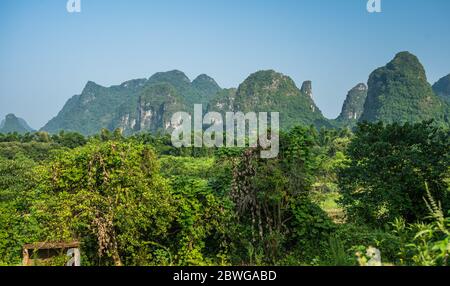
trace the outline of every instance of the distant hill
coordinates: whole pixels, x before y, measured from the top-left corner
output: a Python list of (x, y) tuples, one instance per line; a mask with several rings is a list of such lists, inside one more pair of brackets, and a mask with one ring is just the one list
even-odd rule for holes
[(24, 119), (16, 117), (14, 114), (8, 114), (5, 118), (5, 119), (1, 121), (0, 126), (0, 133), (5, 134), (9, 133), (13, 133), (15, 132), (19, 134), (24, 134), (28, 132), (32, 132), (33, 130), (27, 123)]
[(439, 80), (433, 87), (428, 83), (424, 68), (417, 57), (408, 52), (401, 52), (389, 63), (371, 73), (367, 86), (362, 82), (349, 91), (338, 118), (334, 120), (326, 119), (314, 101), (313, 82), (304, 80), (300, 90), (290, 77), (272, 70), (258, 71), (247, 77), (237, 88), (222, 89), (214, 79), (205, 74), (200, 75), (192, 81), (182, 72), (177, 70), (157, 73), (147, 79), (133, 79), (116, 86), (104, 87), (89, 80), (81, 94), (70, 98), (61, 111), (40, 130), (55, 134), (61, 130), (78, 132), (86, 135), (97, 134), (103, 127), (112, 130), (120, 127), (126, 135), (142, 132), (168, 132), (172, 128), (170, 120), (173, 113), (180, 111), (192, 113), (194, 104), (203, 104), (205, 111), (214, 111), (224, 114), (229, 111), (238, 112), (280, 112), (281, 129), (288, 129), (296, 125), (313, 125), (317, 127), (353, 127), (359, 121), (382, 121), (386, 123), (399, 122), (415, 122), (431, 119), (448, 124), (450, 113), (450, 75)]
[[(222, 100), (216, 100), (212, 105), (215, 110), (223, 112), (229, 111), (254, 112), (279, 112), (281, 128), (286, 129), (299, 124), (310, 125), (314, 125), (318, 127), (329, 126), (331, 125), (313, 101), (311, 82), (305, 83), (303, 92), (297, 87), (291, 78), (280, 73), (270, 70), (259, 71), (249, 76), (239, 87), (236, 92), (230, 90), (222, 95)], [(227, 93), (232, 97), (227, 99)], [(233, 110), (229, 110), (231, 106)]]
[(195, 98), (192, 102), (188, 102), (188, 103), (193, 104), (199, 103), (206, 104), (210, 102), (215, 96), (216, 94), (222, 90), (220, 86), (218, 85), (214, 79), (205, 74), (202, 74), (192, 81), (192, 87), (196, 92), (199, 96), (199, 98)]
[(55, 118), (49, 121), (41, 130), (52, 133), (56, 133), (62, 130), (78, 132), (89, 136), (96, 133), (103, 128), (113, 129), (121, 128), (127, 135), (143, 131), (154, 132), (165, 132), (172, 127), (169, 122), (173, 113), (180, 111), (192, 112), (194, 104), (203, 104), (205, 110), (224, 112), (231, 111), (253, 112), (270, 111), (280, 112), (282, 128), (288, 128), (298, 124), (321, 126), (330, 126), (328, 120), (324, 118), (321, 112), (314, 102), (312, 96), (312, 83), (308, 81), (303, 84), (302, 90), (298, 89), (292, 79), (274, 71), (261, 71), (251, 75), (236, 89), (222, 89), (213, 78), (203, 74), (191, 82), (183, 72), (175, 70), (169, 72), (157, 73), (148, 79), (139, 79), (127, 81), (118, 86), (104, 87), (90, 81), (86, 85), (82, 93), (71, 98)]
[(206, 107), (208, 103), (221, 89), (213, 79), (206, 75), (201, 75), (192, 82), (183, 72), (175, 70), (173, 71), (157, 73), (148, 79), (139, 79), (127, 81), (118, 86), (104, 87), (92, 82), (88, 82), (81, 94), (71, 98), (56, 117), (49, 121), (41, 130), (56, 134), (59, 130), (74, 131), (87, 135), (93, 135), (103, 128), (115, 129), (120, 127), (127, 134), (143, 131), (165, 130), (166, 121), (169, 111), (191, 111), (194, 104), (202, 104)]
[(367, 96), (367, 87), (365, 83), (360, 83), (357, 85), (348, 92), (346, 99), (343, 105), (342, 110), (339, 116), (336, 120), (339, 125), (344, 126), (349, 126), (349, 127), (353, 126), (357, 123), (361, 116), (364, 110), (364, 106)]
[(448, 103), (450, 103), (450, 74), (442, 78), (432, 86), (433, 90), (437, 95), (443, 99)]
[(368, 83), (368, 92), (363, 111), (360, 121), (367, 121), (371, 122), (382, 121), (386, 123), (402, 122), (418, 122), (424, 120), (434, 119), (439, 122), (446, 121), (447, 106), (439, 97), (435, 95), (430, 84), (428, 83), (425, 71), (417, 57), (408, 52), (401, 52), (395, 56), (395, 58), (385, 66), (376, 70), (370, 75)]
[(145, 131), (154, 133), (159, 131), (164, 132), (171, 128), (171, 118), (174, 113), (189, 109), (185, 104), (184, 98), (174, 86), (168, 83), (156, 83), (147, 86), (139, 95), (139, 96), (131, 101), (125, 103), (118, 110), (115, 117), (111, 123), (109, 129), (121, 128), (125, 134), (130, 134)]

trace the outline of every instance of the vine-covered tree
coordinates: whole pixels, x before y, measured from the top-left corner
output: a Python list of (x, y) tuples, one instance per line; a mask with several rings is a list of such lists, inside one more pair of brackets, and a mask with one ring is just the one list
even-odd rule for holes
[(160, 176), (157, 158), (152, 148), (140, 145), (111, 141), (104, 143), (98, 142), (70, 151), (61, 152), (55, 160), (40, 170), (40, 183), (36, 191), (40, 198), (35, 204), (36, 210), (44, 224), (46, 239), (55, 241), (80, 239), (87, 251), (83, 252), (90, 256), (86, 261), (103, 261), (102, 264), (108, 264), (110, 260), (115, 265), (134, 265), (151, 262), (152, 252), (146, 245), (154, 246), (168, 235), (168, 230), (174, 218), (175, 210), (174, 201), (170, 194), (168, 182)]

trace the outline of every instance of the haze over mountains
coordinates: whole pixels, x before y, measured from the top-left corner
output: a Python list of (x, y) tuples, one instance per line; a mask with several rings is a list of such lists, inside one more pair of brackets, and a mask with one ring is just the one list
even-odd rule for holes
[(14, 114), (8, 114), (0, 123), (0, 133), (6, 134), (15, 132), (19, 134), (25, 134), (25, 133), (34, 131), (27, 123), (24, 119), (16, 117)]
[(450, 74), (443, 78), (442, 78), (432, 86), (434, 92), (443, 99), (447, 102), (450, 103)]
[[(116, 86), (104, 87), (92, 82), (88, 82), (80, 95), (76, 95), (69, 99), (57, 116), (49, 121), (41, 130), (51, 133), (56, 133), (63, 130), (78, 132), (88, 136), (97, 133), (103, 128), (112, 129), (121, 128), (126, 136), (138, 132), (167, 132), (171, 130), (171, 117), (175, 112), (182, 111), (192, 113), (194, 104), (203, 104), (205, 111), (215, 111), (224, 114), (229, 111), (254, 112), (280, 112), (281, 128), (287, 129), (299, 124), (321, 127), (354, 127), (358, 121), (408, 122), (415, 122), (432, 119), (443, 124), (449, 124), (450, 104), (450, 74), (431, 86), (428, 82), (424, 68), (417, 57), (407, 52), (400, 52), (387, 65), (377, 69), (369, 76), (368, 84), (360, 83), (349, 91), (338, 118), (332, 120), (325, 118), (313, 99), (313, 82), (305, 81), (299, 89), (292, 78), (272, 70), (259, 71), (252, 74), (236, 89), (222, 89), (213, 78), (203, 74), (192, 81), (182, 72), (177, 70), (158, 73), (147, 79), (137, 79), (128, 81)], [(21, 133), (29, 131), (24, 124), (13, 124), (14, 119), (10, 116), (6, 120), (8, 128), (1, 127), (0, 133), (17, 132)]]

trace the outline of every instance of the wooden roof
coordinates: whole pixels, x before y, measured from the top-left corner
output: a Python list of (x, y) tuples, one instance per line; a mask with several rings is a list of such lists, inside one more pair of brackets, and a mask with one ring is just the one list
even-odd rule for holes
[(73, 241), (75, 242), (65, 243), (61, 243), (43, 242), (39, 242), (31, 244), (25, 244), (23, 248), (27, 250), (46, 249), (60, 249), (75, 248), (79, 248), (81, 244), (77, 241)]

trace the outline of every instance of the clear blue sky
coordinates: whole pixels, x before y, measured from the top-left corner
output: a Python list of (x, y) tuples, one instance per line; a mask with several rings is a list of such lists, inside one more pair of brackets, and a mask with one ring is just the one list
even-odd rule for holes
[(274, 69), (292, 77), (300, 87), (303, 80), (312, 80), (316, 102), (327, 117), (334, 118), (339, 113), (347, 91), (360, 82), (366, 82), (371, 71), (387, 62), (399, 51), (407, 50), (417, 55), (424, 65), (431, 83), (450, 72), (450, 0), (382, 0), (382, 14), (369, 14), (366, 9), (367, 0), (119, 0), (82, 0), (82, 14), (69, 14), (66, 10), (66, 0), (0, 0), (0, 117), (12, 112), (27, 120), (33, 128), (40, 128), (55, 115), (72, 95), (79, 94), (88, 80), (107, 86), (120, 83), (128, 79), (148, 77), (156, 72), (177, 69), (184, 71), (191, 79), (204, 72), (211, 76), (223, 87), (235, 87), (251, 73), (261, 69)]

